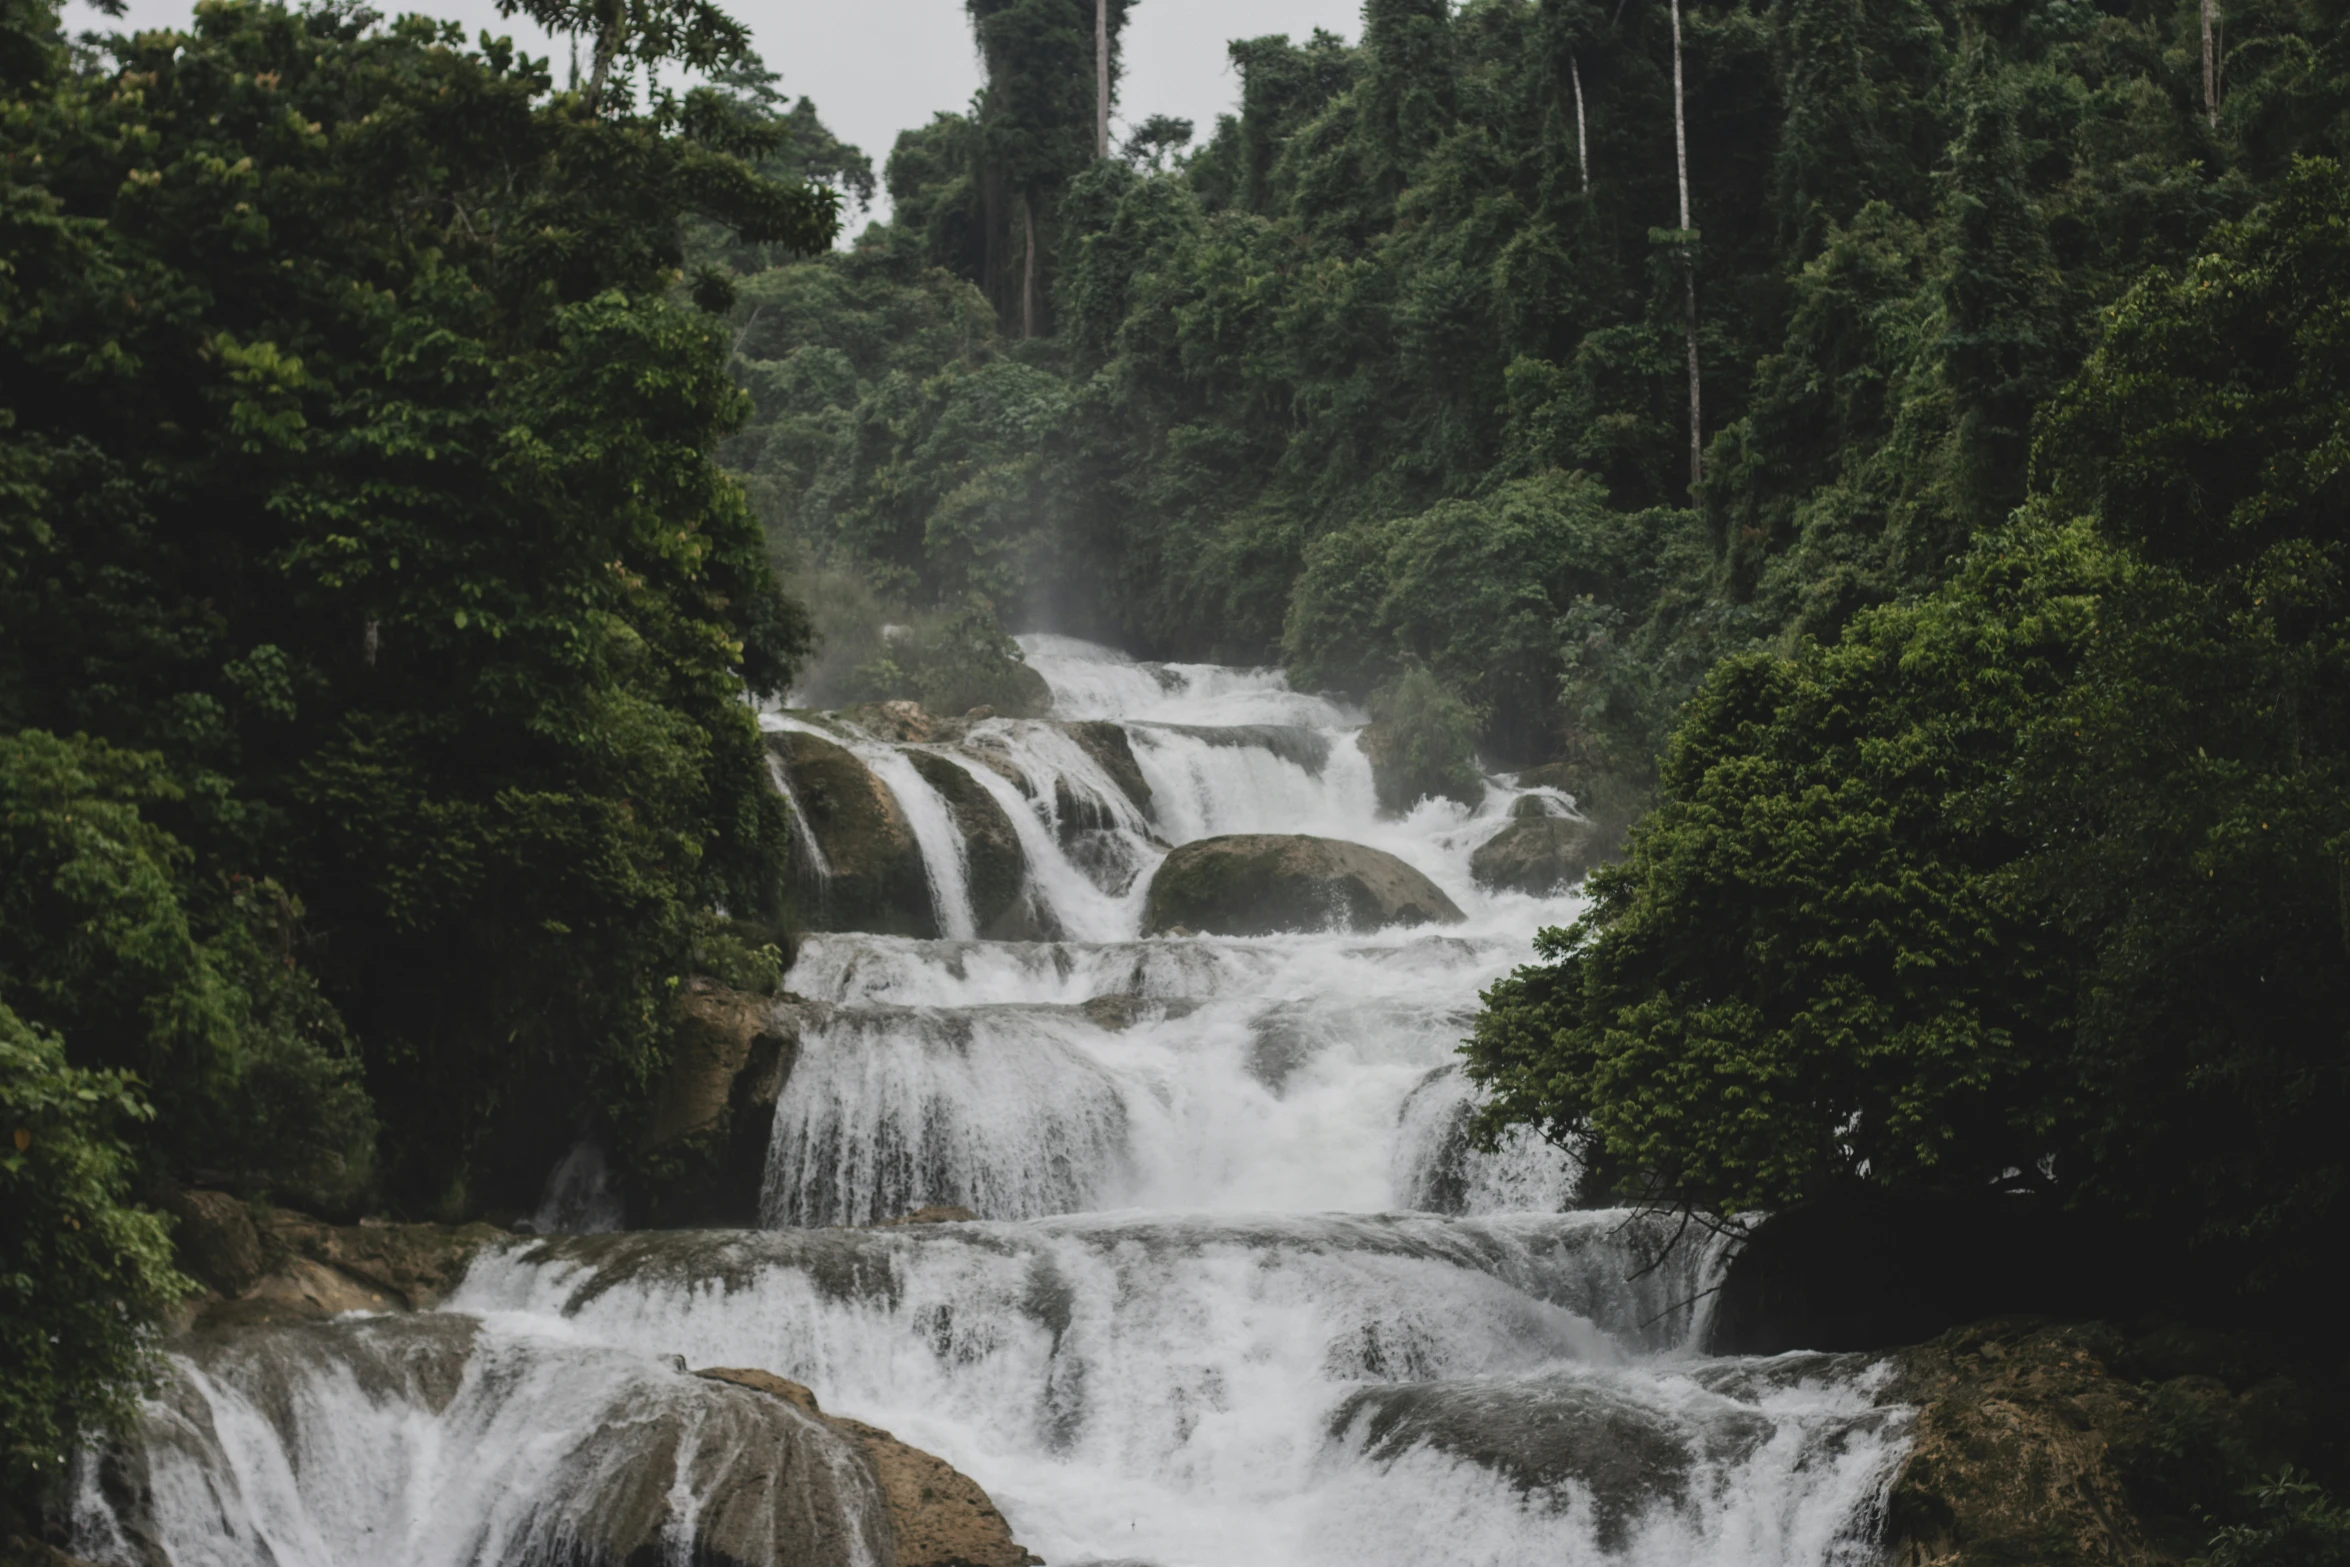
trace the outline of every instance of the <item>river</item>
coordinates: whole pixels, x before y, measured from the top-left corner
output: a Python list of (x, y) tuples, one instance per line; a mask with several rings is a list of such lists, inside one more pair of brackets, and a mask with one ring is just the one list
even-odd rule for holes
[[(94, 1560), (310, 1567), (568, 1561), (564, 1521), (613, 1481), (590, 1439), (683, 1393), (682, 1365), (762, 1367), (943, 1457), (986, 1486), (1022, 1541), (1056, 1567), (1510, 1567), (1535, 1561), (1771, 1567), (1874, 1561), (1877, 1508), (1907, 1443), (1908, 1414), (1877, 1404), (1878, 1369), (1855, 1357), (1712, 1358), (1700, 1352), (1723, 1251), (1624, 1211), (1572, 1211), (1570, 1161), (1531, 1139), (1485, 1155), (1463, 1138), (1470, 1096), (1453, 1058), (1482, 988), (1528, 957), (1534, 930), (1573, 918), (1577, 900), (1486, 892), (1468, 864), (1523, 792), (1496, 778), (1478, 809), (1429, 801), (1400, 821), (1377, 812), (1357, 711), (1289, 689), (1277, 672), (1142, 664), (1066, 638), (1022, 639), (1054, 693), (1054, 718), (1119, 724), (1152, 797), (1142, 810), (1056, 724), (987, 719), (941, 753), (1015, 813), (1041, 942), (975, 939), (968, 864), (951, 815), (899, 746), (805, 714), (766, 717), (849, 743), (897, 795), (923, 849), (941, 941), (833, 932), (808, 939), (786, 981), (812, 1018), (778, 1105), (756, 1232), (598, 1234), (515, 1244), (476, 1261), (428, 1352), (411, 1347), (432, 1324), (378, 1320), (177, 1356), (172, 1384), (151, 1408), (141, 1515), (86, 1478), (76, 1538)], [(1383, 848), (1431, 877), (1468, 916), (1465, 924), (1370, 934), (1140, 938), (1144, 889), (1170, 844), (1251, 832), (1313, 833)], [(869, 1228), (927, 1203), (968, 1206), (979, 1222)], [(672, 1480), (684, 1495), (734, 1459), (732, 1451)], [(840, 1560), (871, 1554), (851, 1516)]]

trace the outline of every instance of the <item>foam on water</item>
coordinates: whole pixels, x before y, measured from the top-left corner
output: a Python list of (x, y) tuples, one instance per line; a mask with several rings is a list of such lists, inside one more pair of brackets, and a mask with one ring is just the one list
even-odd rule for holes
[[(1661, 1230), (1622, 1212), (1487, 1218), (1110, 1215), (895, 1231), (798, 1231), (728, 1239), (619, 1236), (518, 1248), (479, 1264), (455, 1305), (489, 1314), (559, 1317), (596, 1342), (678, 1350), (696, 1363), (769, 1365), (952, 1461), (986, 1483), (1025, 1541), (1057, 1564), (1109, 1559), (1295, 1567), (1299, 1564), (1566, 1561), (1822, 1562), (1865, 1516), (1903, 1442), (1904, 1417), (1875, 1407), (1865, 1367), (1840, 1361), (1714, 1362), (1687, 1355), (1719, 1254), (1687, 1246), (1655, 1267)], [(1543, 1435), (1590, 1410), (1578, 1440)], [(1456, 1540), (1437, 1519), (1470, 1525)]]
[[(764, 715), (848, 746), (892, 789), (916, 831), (947, 940), (825, 933), (802, 944), (775, 1022), (799, 1041), (776, 1111), (760, 1203), (766, 1231), (578, 1236), (516, 1244), (482, 1257), (442, 1316), (479, 1322), (504, 1357), (567, 1388), (505, 1401), (495, 1416), (422, 1415), (324, 1354), (284, 1359), (301, 1397), (374, 1399), (381, 1459), (233, 1411), (263, 1397), (213, 1378), (196, 1401), (246, 1438), (148, 1448), (187, 1455), (166, 1505), (180, 1560), (328, 1567), (390, 1559), (336, 1531), (280, 1530), (264, 1559), (219, 1496), (277, 1496), (293, 1474), (312, 1518), (348, 1487), (357, 1520), (392, 1520), (418, 1451), (464, 1478), (449, 1504), (477, 1540), (503, 1539), (504, 1519), (561, 1515), (568, 1436), (625, 1397), (661, 1398), (670, 1358), (775, 1371), (957, 1465), (987, 1487), (1023, 1541), (1057, 1567), (1511, 1567), (1530, 1562), (1822, 1567), (1872, 1561), (1874, 1516), (1908, 1442), (1908, 1413), (1879, 1404), (1880, 1371), (1855, 1358), (1714, 1359), (1696, 1353), (1725, 1252), (1632, 1213), (1574, 1211), (1575, 1161), (1524, 1132), (1482, 1151), (1470, 1136), (1477, 1100), (1456, 1059), (1482, 990), (1528, 959), (1534, 931), (1575, 918), (1580, 897), (1489, 893), (1469, 861), (1529, 792), (1554, 814), (1571, 802), (1494, 777), (1477, 808), (1430, 800), (1398, 819), (1379, 814), (1355, 710), (1289, 689), (1277, 671), (1144, 664), (1061, 637), (1021, 639), (1054, 693), (1053, 721), (985, 719), (910, 748), (832, 721)], [(1432, 878), (1467, 916), (1459, 925), (1359, 934), (1139, 939), (1148, 878), (1174, 844), (1244, 832), (1309, 832), (1384, 848)], [(1042, 942), (975, 940), (964, 849), (945, 801), (908, 760), (919, 749), (967, 770), (1014, 822)], [(1129, 800), (1082, 721), (1117, 724), (1151, 797)], [(114, 1503), (85, 1488), (85, 1554), (114, 1563)], [(977, 1223), (852, 1229), (935, 1203), (976, 1210)], [(151, 1430), (183, 1417), (200, 1367), (185, 1359)], [(536, 1456), (534, 1471), (464, 1458), (487, 1442)], [(409, 1560), (455, 1560), (428, 1537)]]

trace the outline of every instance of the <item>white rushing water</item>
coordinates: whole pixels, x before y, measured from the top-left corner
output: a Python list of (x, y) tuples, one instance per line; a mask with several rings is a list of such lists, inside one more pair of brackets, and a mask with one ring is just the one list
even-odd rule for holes
[[(1572, 1162), (1529, 1136), (1484, 1153), (1465, 1134), (1475, 1103), (1454, 1056), (1482, 989), (1528, 958), (1534, 930), (1573, 918), (1579, 900), (1486, 892), (1468, 862), (1521, 795), (1498, 778), (1477, 810), (1432, 800), (1399, 820), (1379, 816), (1355, 712), (1259, 671), (1141, 664), (1066, 638), (1023, 641), (1055, 693), (1054, 723), (988, 719), (933, 747), (901, 747), (826, 721), (897, 797), (920, 845), (945, 941), (834, 932), (809, 938), (787, 980), (800, 1047), (777, 1108), (756, 1233), (570, 1235), (485, 1255), (442, 1315), (482, 1325), (468, 1375), (498, 1395), (420, 1397), (367, 1370), (381, 1343), (183, 1361), (148, 1451), (161, 1556), (123, 1542), (121, 1498), (87, 1476), (82, 1541), (98, 1561), (279, 1564), (572, 1561), (534, 1543), (579, 1505), (583, 1436), (631, 1401), (669, 1409), (689, 1380), (670, 1361), (771, 1370), (945, 1458), (986, 1486), (1023, 1542), (1057, 1567), (1508, 1567), (1538, 1562), (1797, 1567), (1874, 1561), (1873, 1514), (1907, 1441), (1907, 1412), (1877, 1404), (1877, 1370), (1852, 1356), (1717, 1360), (1697, 1352), (1723, 1253), (1627, 1212), (1572, 1211)], [(1384, 848), (1431, 877), (1468, 917), (1444, 928), (1241, 938), (1140, 938), (1148, 878), (1173, 845), (1219, 833), (1304, 831)], [(965, 769), (1013, 819), (1046, 942), (975, 941), (967, 859), (946, 802), (907, 758), (924, 748)], [(1069, 723), (1117, 724), (1151, 796), (1134, 802)], [(423, 1465), (443, 1465), (459, 1522), (433, 1532), (399, 1511)], [(980, 1223), (859, 1229), (933, 1203), (970, 1207)], [(413, 1542), (405, 1558), (353, 1543), (335, 1496), (374, 1534)], [(834, 1535), (852, 1545), (871, 1522), (839, 1484)], [(351, 1438), (284, 1409), (349, 1407)], [(275, 1520), (268, 1550), (248, 1546), (256, 1515)], [(704, 1505), (679, 1477), (677, 1515)]]

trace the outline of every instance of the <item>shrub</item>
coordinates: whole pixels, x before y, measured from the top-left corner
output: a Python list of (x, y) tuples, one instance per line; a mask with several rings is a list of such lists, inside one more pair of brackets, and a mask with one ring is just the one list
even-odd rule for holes
[(126, 1420), (148, 1368), (153, 1317), (193, 1287), (173, 1271), (166, 1221), (126, 1202), (134, 1161), (120, 1131), (153, 1116), (134, 1078), (123, 1072), (78, 1070), (68, 1064), (62, 1042), (0, 1003), (0, 1359), (9, 1369), (0, 1379), (0, 1499), (26, 1515), (63, 1477), (76, 1439)]
[(1369, 704), (1373, 722), (1361, 743), (1371, 761), (1380, 808), (1401, 814), (1430, 797), (1448, 798), (1473, 807), (1483, 800), (1486, 787), (1473, 750), (1483, 722), (1480, 714), (1457, 696), (1430, 671), (1414, 666), (1375, 692)]

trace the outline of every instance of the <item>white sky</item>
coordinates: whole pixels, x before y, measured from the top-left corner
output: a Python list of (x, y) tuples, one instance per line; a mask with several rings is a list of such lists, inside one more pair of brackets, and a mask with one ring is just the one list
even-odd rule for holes
[[(900, 130), (924, 123), (938, 110), (964, 108), (981, 77), (961, 0), (740, 0), (732, 9), (752, 26), (760, 52), (791, 94), (812, 96), (830, 128), (874, 157), (877, 173)], [(1155, 112), (1190, 118), (1204, 140), (1219, 113), (1235, 109), (1238, 86), (1224, 50), (1228, 39), (1284, 32), (1301, 39), (1318, 25), (1351, 38), (1357, 36), (1360, 0), (1136, 0), (1124, 39), (1119, 119), (1135, 124)], [(493, 0), (372, 0), (387, 14), (414, 9), (513, 36), (530, 53), (552, 55), (559, 81), (567, 68), (568, 46), (553, 45), (521, 19), (500, 19)], [(193, 9), (190, 0), (131, 0), (124, 23), (111, 23), (81, 0), (72, 0), (66, 18), (70, 29), (183, 26)]]

